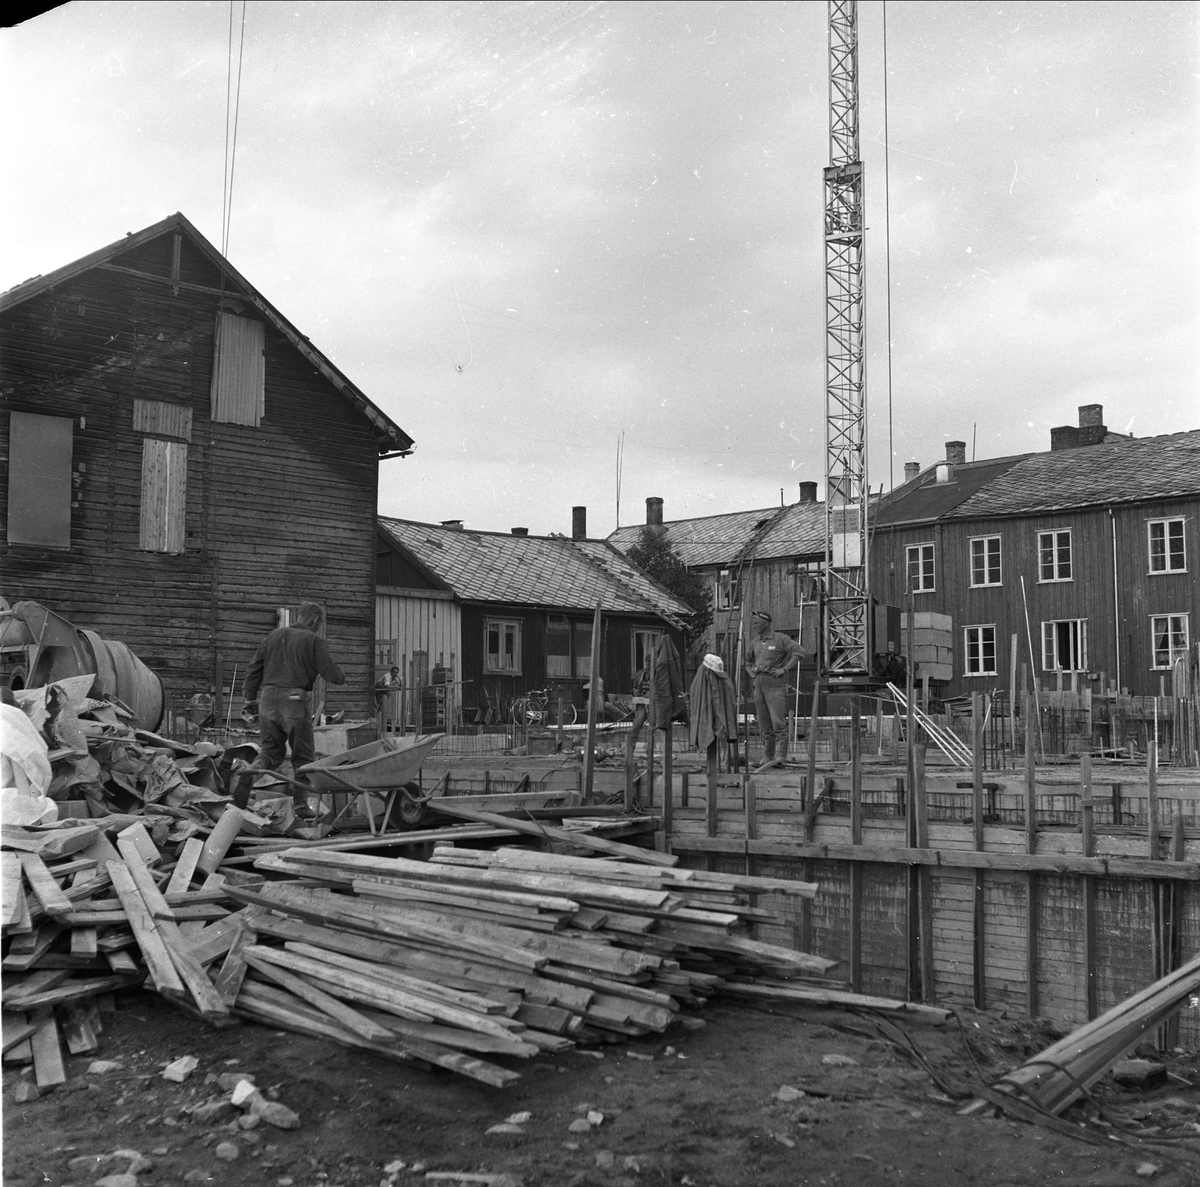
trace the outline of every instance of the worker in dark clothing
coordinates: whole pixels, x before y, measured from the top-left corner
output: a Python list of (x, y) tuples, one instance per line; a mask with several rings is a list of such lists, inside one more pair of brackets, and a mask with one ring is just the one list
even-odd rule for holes
[[(233, 795), (235, 806), (246, 807), (255, 770), (278, 770), (290, 752), (293, 772), (315, 760), (311, 692), (317, 676), (337, 685), (345, 684), (345, 675), (333, 659), (326, 643), (319, 633), (325, 617), (320, 606), (306, 601), (299, 609), (295, 625), (277, 628), (269, 633), (258, 648), (247, 671), (243, 687), (246, 715), (258, 714), (261, 752)], [(315, 815), (300, 788), (292, 788), (297, 817), (310, 819)]]
[(787, 673), (798, 667), (803, 654), (798, 644), (787, 635), (773, 630), (771, 614), (763, 610), (754, 610), (752, 614), (754, 632), (746, 648), (745, 669), (752, 682), (764, 762), (786, 761), (789, 742), (787, 730)]

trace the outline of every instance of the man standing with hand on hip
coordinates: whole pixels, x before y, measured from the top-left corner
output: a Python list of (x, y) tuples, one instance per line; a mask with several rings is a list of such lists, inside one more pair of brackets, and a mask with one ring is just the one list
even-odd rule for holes
[[(290, 753), (294, 773), (315, 759), (311, 691), (318, 676), (335, 685), (345, 684), (345, 675), (333, 659), (325, 641), (320, 634), (325, 612), (316, 603), (306, 602), (299, 607), (295, 625), (273, 629), (260, 644), (247, 671), (243, 687), (246, 715), (258, 715), (261, 751), (252, 768), (259, 770), (278, 770)], [(314, 814), (301, 790), (292, 788), (298, 818), (311, 819)], [(249, 774), (234, 793), (234, 804), (245, 808), (254, 775)]]
[(798, 644), (785, 634), (773, 630), (770, 612), (755, 609), (752, 613), (753, 633), (746, 649), (745, 668), (754, 689), (756, 713), (763, 750), (763, 762), (786, 761), (789, 742), (787, 730), (787, 673), (797, 668), (804, 654)]

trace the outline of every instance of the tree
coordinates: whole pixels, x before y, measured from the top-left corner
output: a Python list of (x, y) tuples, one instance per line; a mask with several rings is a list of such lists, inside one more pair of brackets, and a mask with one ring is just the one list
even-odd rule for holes
[(704, 638), (712, 621), (712, 601), (709, 583), (699, 574), (687, 567), (679, 554), (667, 539), (665, 526), (657, 525), (645, 525), (628, 551), (629, 558), (675, 597), (689, 607), (691, 612), (685, 623), (684, 640), (685, 649), (688, 653)]

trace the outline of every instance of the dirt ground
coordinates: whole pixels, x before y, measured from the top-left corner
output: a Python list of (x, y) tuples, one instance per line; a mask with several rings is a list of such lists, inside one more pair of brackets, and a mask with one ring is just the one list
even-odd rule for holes
[[(407, 1187), (411, 1184), (473, 1182), (458, 1175), (509, 1175), (504, 1187), (872, 1187), (885, 1184), (1119, 1187), (1148, 1182), (1164, 1187), (1200, 1185), (1200, 1056), (1174, 1056), (1167, 1085), (1144, 1092), (1103, 1084), (1099, 1100), (1131, 1124), (1193, 1130), (1193, 1141), (1096, 1145), (1024, 1122), (959, 1115), (925, 1068), (891, 1039), (903, 1037), (876, 1016), (843, 1011), (752, 1006), (718, 999), (658, 1036), (515, 1063), (523, 1078), (507, 1089), (492, 1089), (443, 1071), (427, 1071), (248, 1022), (217, 1031), (154, 995), (137, 991), (119, 995), (95, 1054), (68, 1059), (68, 1083), (30, 1103), (14, 1103), (19, 1071), (4, 1071), (4, 1183), (9, 1187), (84, 1185), (159, 1187), (189, 1183), (258, 1187)], [(949, 1086), (968, 1084), (975, 1073), (965, 1039), (985, 1074), (999, 1074), (1056, 1038), (1047, 1027), (965, 1009), (961, 1028), (905, 1020), (903, 1028)], [(252, 1076), (261, 1090), (300, 1114), (300, 1129), (237, 1128), (238, 1109), (215, 1104), (209, 1116), (188, 1111), (209, 1101), (227, 1100), (215, 1077), (233, 1072)], [(119, 1149), (138, 1151), (148, 1162), (132, 1180), (103, 1181), (128, 1169), (128, 1157), (100, 1164), (95, 1157)], [(162, 1079), (163, 1066), (188, 1054), (200, 1064), (183, 1084)], [(88, 1072), (96, 1059), (119, 1063), (118, 1069)], [(516, 1132), (487, 1133), (504, 1122)]]

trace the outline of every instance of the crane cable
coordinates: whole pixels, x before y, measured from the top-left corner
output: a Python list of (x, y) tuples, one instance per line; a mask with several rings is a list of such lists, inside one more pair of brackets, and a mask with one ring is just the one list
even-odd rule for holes
[(885, 247), (886, 356), (888, 383), (888, 427), (889, 489), (894, 488), (894, 453), (893, 430), (891, 292), (890, 212), (890, 166), (888, 116), (887, 4), (885, 0), (882, 6), (883, 22), (882, 47), (883, 51), (884, 171)]
[[(227, 94), (225, 130), (225, 171), (223, 183), (221, 253), (224, 257), (228, 258), (233, 187), (243, 58), (246, 8), (246, 0), (242, 0), (241, 23), (238, 50), (238, 62), (236, 91), (233, 87), (233, 59), (234, 0), (230, 0), (227, 63)], [(230, 129), (232, 119), (232, 136)]]

